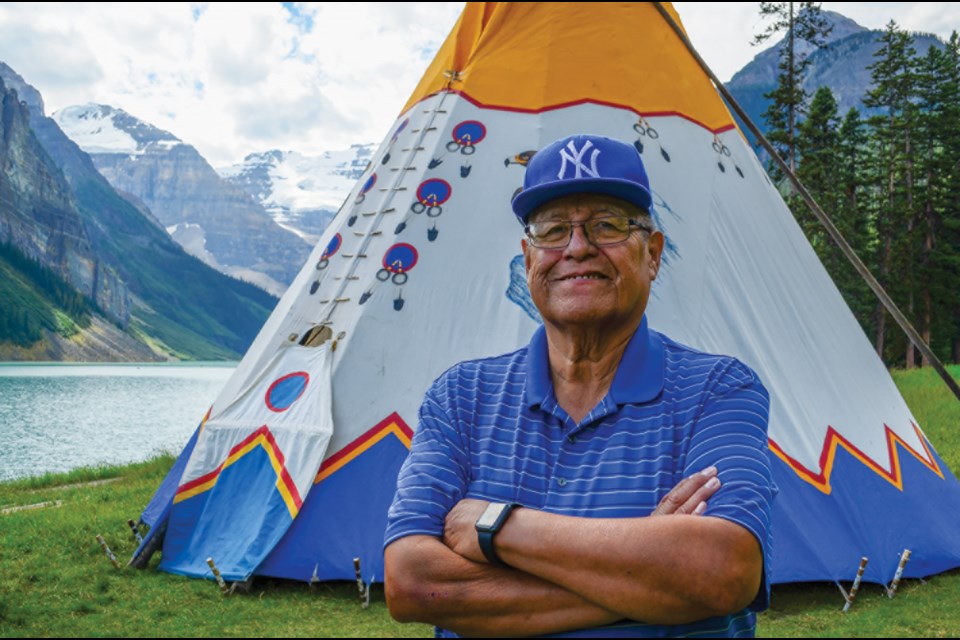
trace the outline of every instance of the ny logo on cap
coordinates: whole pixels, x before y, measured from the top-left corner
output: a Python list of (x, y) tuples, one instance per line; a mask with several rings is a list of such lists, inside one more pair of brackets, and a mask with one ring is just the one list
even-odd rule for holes
[(592, 141), (587, 140), (579, 151), (572, 140), (567, 145), (566, 149), (560, 149), (560, 155), (562, 162), (557, 178), (562, 180), (566, 178), (567, 167), (569, 162), (575, 170), (574, 178), (582, 178), (584, 174), (595, 178), (600, 177), (597, 167), (597, 159), (600, 154), (600, 150), (595, 147), (589, 157), (590, 167), (587, 167), (583, 162), (584, 155), (593, 147)]

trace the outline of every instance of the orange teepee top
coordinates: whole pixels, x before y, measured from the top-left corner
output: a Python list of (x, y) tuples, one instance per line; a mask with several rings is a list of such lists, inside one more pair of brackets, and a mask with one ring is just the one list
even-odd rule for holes
[[(733, 127), (733, 120), (709, 79), (651, 3), (533, 3), (479, 2), (469, 3), (406, 104), (404, 111), (425, 97), (445, 89), (456, 91), (484, 107), (537, 112), (583, 102), (594, 102), (625, 107), (644, 115), (677, 113), (714, 131)], [(667, 10), (680, 22), (671, 4), (665, 3)]]

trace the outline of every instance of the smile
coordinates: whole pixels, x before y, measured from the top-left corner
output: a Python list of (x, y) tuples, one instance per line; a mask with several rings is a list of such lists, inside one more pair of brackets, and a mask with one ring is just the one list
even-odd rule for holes
[(563, 277), (559, 279), (560, 281), (583, 280), (598, 280), (607, 279), (606, 276), (601, 275), (597, 274), (585, 274), (583, 275), (574, 275)]

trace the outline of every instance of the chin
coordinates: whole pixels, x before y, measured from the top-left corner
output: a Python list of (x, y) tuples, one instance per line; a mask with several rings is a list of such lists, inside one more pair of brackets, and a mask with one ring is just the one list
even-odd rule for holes
[[(570, 325), (585, 326), (604, 326), (617, 322), (617, 317), (611, 314), (599, 312), (596, 308), (586, 308), (584, 309), (568, 309), (561, 313), (549, 314), (543, 314), (544, 320), (558, 326)], [(621, 317), (620, 322), (624, 321)]]

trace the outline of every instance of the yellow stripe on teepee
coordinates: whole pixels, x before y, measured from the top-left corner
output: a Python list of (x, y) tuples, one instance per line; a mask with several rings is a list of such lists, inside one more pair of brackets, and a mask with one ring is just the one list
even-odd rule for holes
[[(713, 86), (673, 32), (668, 28), (652, 3), (469, 3), (403, 110), (442, 90), (453, 90), (486, 107), (535, 112), (586, 101), (617, 105), (645, 115), (676, 112), (714, 131), (733, 127), (733, 120)], [(679, 24), (679, 18), (670, 3), (664, 5)], [(650, 50), (657, 52), (655, 63), (648, 63)]]
[(296, 499), (284, 481), (284, 467), (279, 458), (278, 454), (270, 440), (261, 434), (252, 439), (242, 447), (235, 450), (230, 454), (214, 475), (205, 482), (185, 491), (178, 492), (173, 499), (174, 504), (190, 499), (213, 488), (216, 484), (223, 470), (229, 467), (254, 450), (259, 447), (264, 450), (277, 477), (276, 488), (280, 494), (292, 519), (299, 513), (299, 507)]
[(361, 444), (348, 455), (340, 459), (334, 464), (320, 470), (314, 482), (318, 483), (326, 479), (375, 445), (389, 435), (394, 435), (405, 447), (409, 449), (411, 445), (411, 438), (395, 421), (390, 423)]

